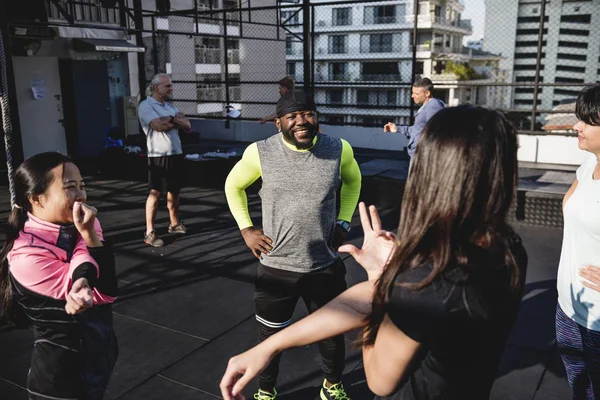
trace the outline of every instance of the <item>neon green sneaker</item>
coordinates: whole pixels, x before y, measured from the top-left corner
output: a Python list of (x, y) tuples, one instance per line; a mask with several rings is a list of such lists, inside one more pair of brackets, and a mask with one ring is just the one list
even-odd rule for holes
[(320, 400), (351, 400), (346, 393), (341, 382), (333, 385), (330, 387), (326, 387), (326, 380), (324, 380), (323, 385), (320, 392)]
[(277, 391), (273, 387), (273, 393), (268, 392), (261, 389), (255, 394), (254, 395), (254, 399), (257, 400), (275, 400), (277, 395)]

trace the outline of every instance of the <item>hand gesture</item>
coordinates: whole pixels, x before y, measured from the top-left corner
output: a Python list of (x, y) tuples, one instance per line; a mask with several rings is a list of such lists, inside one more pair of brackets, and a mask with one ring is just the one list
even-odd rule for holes
[(74, 223), (78, 231), (83, 235), (92, 231), (94, 231), (94, 223), (97, 213), (97, 209), (84, 203), (80, 202), (75, 202), (73, 206), (73, 217)]
[(84, 311), (93, 306), (93, 293), (86, 278), (80, 278), (74, 282), (67, 296), (65, 308), (67, 314), (73, 315)]
[(359, 205), (360, 218), (364, 233), (364, 238), (362, 248), (358, 248), (351, 244), (347, 244), (340, 247), (338, 252), (347, 252), (364, 268), (369, 276), (369, 280), (378, 279), (387, 263), (389, 258), (395, 249), (397, 244), (396, 235), (391, 232), (382, 230), (381, 225), (381, 221), (375, 206), (369, 206), (370, 218), (365, 205), (362, 201)]
[(242, 230), (241, 233), (244, 239), (246, 244), (250, 249), (256, 258), (260, 259), (260, 253), (269, 254), (272, 250), (273, 241), (269, 237), (265, 236), (263, 230), (252, 227), (249, 227)]
[(600, 292), (600, 267), (594, 266), (588, 266), (579, 270), (580, 277), (581, 275), (585, 280), (582, 281), (582, 284), (587, 287), (596, 291)]
[(388, 122), (384, 127), (384, 132), (388, 132), (395, 133), (397, 132), (397, 128), (396, 124), (392, 123), (393, 122)]
[(246, 398), (240, 393), (247, 384), (264, 370), (275, 354), (259, 345), (241, 354), (230, 359), (225, 373), (220, 383), (221, 394), (224, 400), (245, 400)]

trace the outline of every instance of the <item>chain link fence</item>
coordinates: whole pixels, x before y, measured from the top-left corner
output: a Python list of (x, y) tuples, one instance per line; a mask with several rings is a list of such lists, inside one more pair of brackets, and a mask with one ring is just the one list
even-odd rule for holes
[(147, 77), (160, 72), (172, 74), (177, 105), (189, 115), (208, 118), (225, 118), (228, 104), (240, 109), (242, 119), (257, 119), (273, 113), (278, 96), (278, 80), (287, 75), (295, 79), (298, 87), (313, 92), (325, 123), (342, 125), (381, 126), (389, 121), (409, 125), (417, 110), (411, 99), (411, 85), (418, 77), (430, 77), (436, 86), (434, 95), (450, 105), (473, 104), (502, 109), (524, 133), (563, 131), (573, 122), (574, 100), (582, 87), (599, 81), (600, 31), (592, 28), (600, 22), (600, 0), (576, 1), (491, 0), (399, 1), (362, 1), (314, 2), (306, 6), (289, 2), (269, 3), (226, 1), (221, 3), (197, 0), (163, 15), (157, 14), (145, 19), (153, 33), (145, 37)]

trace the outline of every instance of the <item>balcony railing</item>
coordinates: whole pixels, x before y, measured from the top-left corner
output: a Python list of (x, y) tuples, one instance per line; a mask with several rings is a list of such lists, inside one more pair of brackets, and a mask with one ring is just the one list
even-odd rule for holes
[(401, 81), (401, 76), (398, 74), (363, 74), (359, 77), (361, 81), (386, 81), (384, 82), (391, 81)]
[(240, 62), (240, 60), (239, 49), (229, 49), (228, 52), (228, 63), (231, 64), (239, 64)]
[(438, 45), (421, 44), (423, 45), (417, 45), (417, 51), (430, 51), (436, 53), (462, 54), (466, 55), (470, 54), (470, 49), (465, 47), (457, 48), (450, 47)]
[(360, 49), (361, 54), (362, 53), (397, 53), (402, 51), (401, 47), (399, 46), (395, 46), (391, 44), (387, 45), (388, 44), (383, 44), (381, 45), (375, 45), (365, 46)]
[(331, 25), (334, 26), (347, 26), (352, 24), (352, 19), (350, 18), (334, 18)]
[(349, 74), (317, 74), (316, 77), (316, 81), (324, 82), (331, 81), (350, 81), (351, 79)]
[(211, 48), (196, 48), (196, 64), (220, 64), (222, 57), (222, 53), (221, 49)]
[(396, 23), (401, 19), (397, 16), (372, 16), (374, 17), (370, 17), (364, 18), (364, 23), (365, 25), (378, 24), (391, 24)]
[(211, 101), (220, 102), (224, 101), (224, 92), (222, 87), (214, 87), (210, 88), (197, 88), (197, 99), (201, 101)]
[(325, 48), (323, 47), (317, 48), (317, 54), (323, 55), (330, 54), (350, 54), (354, 55), (358, 54), (393, 53), (398, 53), (402, 52), (402, 48), (399, 46), (391, 46), (384, 45), (380, 46), (366, 46), (361, 48), (359, 47), (348, 47), (348, 46), (337, 48), (339, 47), (333, 47)]
[(241, 87), (239, 86), (232, 86), (234, 87), (229, 87), (229, 100), (232, 101), (241, 101)]
[[(118, 9), (114, 8), (107, 8), (102, 6), (100, 0), (79, 0), (75, 2), (64, 0), (58, 0), (57, 2), (66, 13), (75, 21), (112, 24), (119, 24), (120, 22)], [(60, 13), (59, 8), (53, 2), (46, 0), (45, 5), (47, 14), (49, 19), (66, 19), (64, 15)]]

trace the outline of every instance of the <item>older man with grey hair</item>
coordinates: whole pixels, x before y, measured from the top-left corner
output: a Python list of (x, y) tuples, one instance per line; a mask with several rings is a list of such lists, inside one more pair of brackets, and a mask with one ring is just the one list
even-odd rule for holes
[(178, 218), (180, 190), (183, 184), (183, 174), (184, 161), (181, 142), (178, 133), (179, 129), (190, 129), (191, 125), (188, 119), (171, 103), (173, 87), (170, 77), (165, 74), (157, 74), (153, 78), (146, 92), (148, 97), (140, 103), (138, 115), (143, 130), (147, 137), (148, 169), (148, 174), (150, 193), (146, 203), (146, 229), (144, 237), (144, 242), (154, 247), (161, 247), (165, 243), (156, 235), (154, 223), (157, 212), (160, 195), (167, 188), (167, 204), (170, 218), (169, 233), (186, 234), (186, 228)]

